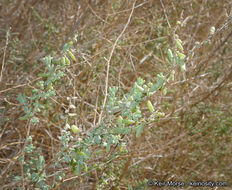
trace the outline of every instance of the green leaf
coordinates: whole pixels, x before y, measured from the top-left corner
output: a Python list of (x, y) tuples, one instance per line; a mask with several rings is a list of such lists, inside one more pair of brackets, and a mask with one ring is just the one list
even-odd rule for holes
[(71, 131), (72, 130), (74, 134), (77, 134), (81, 132), (81, 131), (76, 125), (72, 125), (71, 127)]
[(141, 86), (145, 83), (145, 79), (144, 81), (143, 79), (139, 77), (137, 81), (137, 84)]
[(163, 90), (162, 90), (164, 95), (168, 94), (167, 93), (167, 88), (165, 87), (164, 86)]
[(169, 78), (171, 81), (174, 81), (175, 77), (175, 71), (173, 69), (172, 71)]
[(135, 123), (135, 121), (131, 119), (126, 119), (122, 121), (127, 125), (129, 125)]
[(138, 138), (141, 134), (143, 130), (144, 126), (143, 125), (139, 125), (136, 129), (136, 138)]
[(72, 45), (69, 43), (65, 43), (63, 47), (63, 52), (66, 52)]
[(143, 88), (140, 86), (135, 82), (135, 87), (138, 91), (143, 92), (145, 91), (144, 88)]
[(16, 181), (20, 181), (21, 180), (21, 176), (15, 176), (13, 180)]
[(66, 163), (70, 163), (71, 161), (70, 157), (68, 156), (70, 155), (66, 155), (64, 156), (64, 160)]
[(27, 114), (27, 115), (20, 117), (19, 120), (28, 120), (31, 116)]
[(113, 86), (115, 87), (110, 87), (109, 90), (110, 95), (114, 97), (115, 96), (118, 89), (118, 87)]
[(107, 143), (106, 150), (106, 152), (110, 152), (109, 151), (111, 147), (112, 141), (113, 140), (111, 136)]
[(155, 116), (161, 117), (165, 116), (165, 113), (161, 112), (158, 112), (154, 114), (157, 115)]
[(48, 90), (47, 94), (48, 92), (48, 97), (55, 96), (56, 94), (54, 90)]
[(29, 145), (25, 147), (24, 151), (27, 153), (30, 153), (36, 148), (32, 145), (34, 144), (29, 144)]
[(50, 55), (45, 57), (42, 59), (43, 63), (44, 61), (46, 65), (49, 66), (50, 66), (52, 58)]
[(181, 69), (182, 71), (186, 71), (186, 65), (184, 63), (182, 66), (181, 64)]
[(32, 183), (37, 182), (38, 182), (39, 178), (39, 175), (37, 173), (33, 173), (31, 176), (31, 182), (34, 182)]
[(103, 151), (104, 150), (99, 150), (94, 154), (98, 155), (102, 153)]
[(18, 159), (21, 163), (24, 163), (24, 156), (19, 156)]
[(61, 59), (61, 64), (64, 65), (65, 65), (65, 59), (64, 55)]
[(176, 57), (176, 61), (178, 65), (180, 65), (182, 71), (185, 71), (186, 70), (186, 66), (184, 61), (178, 57)]
[(71, 47), (73, 43), (74, 42), (70, 41), (68, 43)]
[(172, 64), (173, 60), (174, 57), (172, 52), (171, 49), (168, 49), (168, 57), (170, 62), (171, 62)]
[(150, 100), (148, 101), (147, 102), (147, 106), (150, 112), (154, 112), (155, 111), (153, 106)]
[(97, 144), (100, 144), (101, 142), (101, 136), (100, 135), (96, 135), (94, 138), (94, 142)]
[(182, 42), (179, 38), (178, 40), (177, 38), (176, 43), (177, 48), (183, 52), (184, 49), (182, 45)]
[(82, 166), (82, 164), (80, 160), (77, 165), (77, 169), (76, 167), (77, 171), (78, 176), (81, 176)]
[(48, 77), (49, 75), (49, 73), (39, 73), (38, 76), (41, 77)]
[(181, 60), (184, 60), (186, 56), (182, 53), (181, 54), (178, 50), (177, 52), (178, 56)]
[(131, 129), (128, 127), (124, 127), (126, 128), (114, 128), (114, 133), (119, 134), (130, 134)]
[(26, 104), (27, 103), (25, 94), (21, 95), (23, 94), (21, 93), (19, 94), (18, 95), (17, 100), (22, 104)]
[(37, 117), (34, 117), (31, 119), (31, 123), (34, 124), (39, 122), (39, 119)]
[(133, 190), (133, 188), (129, 183), (128, 186), (128, 190)]
[(69, 59), (65, 56), (65, 61), (67, 65), (70, 65), (71, 63)]
[(87, 172), (88, 170), (87, 164), (85, 163), (83, 163), (83, 166), (84, 172)]
[(40, 171), (43, 169), (45, 161), (43, 156), (41, 155), (40, 154), (39, 159), (37, 163), (37, 166), (36, 166), (39, 172)]
[(156, 84), (153, 85), (150, 89), (151, 93), (152, 92), (156, 90), (159, 90), (163, 85), (166, 79), (165, 78), (163, 75), (164, 74), (158, 74), (158, 79), (156, 83)]
[(57, 79), (59, 79), (59, 78), (64, 76), (64, 72), (63, 72), (59, 70), (57, 73)]
[(73, 55), (71, 51), (67, 50), (68, 55), (72, 58), (73, 61), (76, 61), (76, 59), (74, 55)]
[(127, 127), (125, 128), (123, 128), (123, 133), (121, 134), (125, 134), (129, 135), (131, 131), (131, 128)]
[(121, 126), (123, 124), (123, 120), (122, 116), (119, 116), (117, 120), (118, 125)]

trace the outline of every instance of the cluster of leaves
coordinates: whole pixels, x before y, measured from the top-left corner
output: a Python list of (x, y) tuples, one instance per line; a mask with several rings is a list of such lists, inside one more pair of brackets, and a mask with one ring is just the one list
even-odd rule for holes
[[(36, 115), (42, 111), (44, 116), (48, 110), (48, 108), (51, 104), (48, 100), (52, 97), (57, 95), (52, 85), (56, 85), (59, 80), (65, 75), (64, 72), (65, 67), (69, 66), (71, 62), (67, 56), (69, 56), (73, 61), (77, 61), (75, 57), (72, 53), (70, 49), (72, 45), (72, 41), (64, 45), (62, 54), (61, 58), (54, 58), (50, 56), (50, 55), (42, 59), (46, 66), (46, 72), (38, 74), (39, 78), (36, 84), (37, 88), (33, 88), (32, 95), (28, 97), (24, 94), (19, 94), (17, 99), (21, 104), (26, 115), (19, 118), (21, 120), (29, 120), (32, 125), (39, 123), (39, 117)], [(32, 138), (28, 136), (28, 141), (30, 144), (25, 147), (24, 151), (27, 157), (27, 159), (23, 156), (19, 157), (19, 160), (23, 166), (24, 173), (27, 179), (33, 184), (42, 189), (50, 189), (50, 186), (46, 184), (47, 177), (44, 170), (45, 163), (43, 154), (38, 157), (40, 150), (35, 147), (32, 142)], [(63, 152), (68, 143), (70, 138), (69, 130), (61, 139), (63, 146), (61, 150)], [(62, 178), (63, 172), (62, 174), (56, 175), (59, 182)], [(22, 177), (16, 176), (14, 180), (21, 180)], [(67, 160), (67, 155), (64, 161), (70, 163), (71, 160)], [(55, 163), (60, 166), (59, 162)], [(62, 152), (58, 155), (61, 156)], [(32, 167), (34, 165), (37, 167)]]
[(32, 96), (27, 99), (25, 94), (21, 94), (21, 92), (18, 96), (18, 100), (23, 106), (24, 111), (26, 115), (19, 118), (21, 120), (26, 120), (30, 119), (31, 123), (35, 124), (39, 122), (39, 118), (37, 116), (36, 118), (36, 113), (40, 113), (42, 109), (43, 111), (47, 105), (46, 106), (43, 102), (54, 96), (56, 96), (56, 93), (53, 87), (64, 75), (64, 71), (63, 73), (64, 68), (70, 65), (70, 61), (68, 57), (67, 58), (67, 54), (70, 56), (73, 61), (77, 61), (74, 55), (72, 54), (71, 50), (69, 50), (72, 45), (72, 42), (68, 42), (70, 43), (65, 44), (63, 50), (63, 56), (60, 58), (52, 58), (50, 55), (42, 59), (46, 66), (46, 72), (38, 74), (38, 75), (41, 79), (37, 81), (36, 85), (37, 87), (32, 90)]
[[(107, 106), (107, 111), (108, 115), (98, 127), (92, 131), (84, 138), (78, 138), (72, 146), (71, 139), (75, 139), (70, 132), (69, 129), (77, 135), (81, 132), (75, 125), (69, 126), (68, 124), (63, 136), (59, 138), (63, 143), (61, 150), (58, 154), (60, 162), (64, 162), (69, 164), (76, 175), (81, 176), (83, 172), (87, 174), (94, 168), (99, 167), (96, 163), (92, 166), (87, 164), (90, 159), (106, 153), (108, 158), (108, 162), (112, 163), (119, 155), (127, 153), (127, 143), (125, 135), (130, 136), (133, 130), (136, 134), (136, 139), (140, 136), (144, 128), (146, 123), (156, 120), (163, 115), (163, 113), (157, 112), (150, 101), (147, 101), (147, 107), (153, 115), (149, 118), (143, 117), (140, 108), (141, 103), (155, 92), (155, 90), (162, 88), (166, 78), (161, 74), (154, 83), (149, 83), (146, 86), (144, 80), (140, 78), (135, 83), (129, 94), (125, 95), (120, 101), (116, 95), (118, 88), (116, 87), (110, 88), (109, 93), (110, 91), (109, 100)], [(103, 188), (104, 183), (109, 184), (103, 181), (98, 184), (98, 188)], [(90, 150), (94, 150), (99, 148), (99, 151), (93, 152)], [(117, 112), (121, 112), (120, 116), (117, 116)], [(116, 175), (111, 173), (111, 177)], [(110, 176), (106, 177), (110, 179)]]
[[(135, 83), (129, 94), (124, 96), (120, 101), (116, 95), (118, 88), (114, 87), (109, 89), (110, 94), (108, 103), (106, 108), (108, 115), (100, 125), (98, 128), (87, 134), (87, 137), (83, 139), (79, 137), (72, 146), (71, 140), (74, 138), (71, 133), (70, 130), (76, 135), (80, 134), (80, 130), (77, 126), (73, 125), (71, 127), (67, 124), (62, 136), (60, 138), (62, 145), (60, 152), (58, 154), (58, 158), (55, 165), (62, 168), (62, 163), (69, 164), (76, 175), (81, 176), (82, 172), (89, 173), (89, 167), (92, 171), (93, 166), (86, 166), (91, 157), (101, 154), (105, 148), (107, 155), (114, 146), (117, 150), (110, 153), (109, 160), (113, 161), (119, 154), (127, 153), (126, 144), (128, 143), (122, 138), (126, 135), (130, 135), (131, 131), (135, 131), (137, 139), (141, 135), (146, 123), (156, 120), (161, 116), (163, 116), (163, 113), (157, 112), (149, 100), (147, 102), (147, 106), (152, 114), (152, 116), (148, 118), (144, 117), (140, 108), (141, 103), (158, 90), (162, 88), (166, 82), (166, 78), (163, 74), (159, 74), (156, 81), (150, 82), (146, 85), (144, 80), (140, 78)], [(26, 115), (20, 118), (22, 120), (30, 119), (32, 124), (38, 123), (39, 119), (35, 117), (35, 113), (40, 112), (45, 106), (41, 104), (41, 100), (46, 100), (56, 95), (52, 86), (65, 74), (60, 70), (71, 63), (65, 54), (61, 59), (54, 59), (50, 56), (45, 57), (43, 60), (46, 65), (47, 72), (38, 75), (46, 80), (39, 80), (37, 83), (38, 89), (33, 89), (31, 97), (27, 98), (31, 101), (29, 105), (25, 94), (19, 94), (18, 99), (23, 106)], [(27, 174), (33, 175), (31, 179), (30, 175), (27, 178), (43, 189), (48, 189), (46, 185), (41, 184), (41, 175), (43, 176), (43, 183), (46, 176), (41, 174), (44, 164), (44, 159), (41, 155), (38, 160), (35, 160), (32, 155), (37, 154), (32, 152), (35, 147), (31, 144), (24, 149), (27, 154), (31, 153), (31, 163), (37, 162), (41, 164), (37, 167), (37, 174), (33, 171), (26, 171)], [(63, 52), (67, 52), (70, 57), (75, 61), (75, 58), (69, 50), (71, 43), (69, 44), (65, 44)], [(91, 153), (91, 149), (98, 147), (102, 147), (95, 154)], [(23, 162), (24, 167), (25, 169), (30, 168), (30, 164)], [(120, 112), (121, 114), (116, 119), (115, 112)], [(114, 120), (118, 120), (116, 124), (112, 124)], [(30, 148), (30, 153), (26, 150)], [(61, 175), (58, 179), (62, 179)]]
[(29, 141), (28, 145), (24, 148), (25, 154), (24, 156), (20, 156), (18, 159), (22, 165), (23, 171), (24, 176), (16, 176), (14, 177), (14, 181), (21, 181), (26, 179), (31, 186), (34, 186), (35, 183), (35, 187), (45, 190), (47, 190), (51, 188), (49, 187), (51, 186), (47, 185), (47, 178), (46, 174), (44, 170), (45, 162), (44, 157), (41, 153), (41, 150), (36, 148), (33, 144), (32, 142), (32, 138), (30, 135), (27, 140)]

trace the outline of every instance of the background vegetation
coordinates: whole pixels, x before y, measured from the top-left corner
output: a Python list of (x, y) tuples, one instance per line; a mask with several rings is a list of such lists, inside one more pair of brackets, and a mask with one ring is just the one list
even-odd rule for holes
[[(98, 0), (94, 1), (72, 0), (0, 0), (0, 50), (1, 54), (0, 95), (0, 189), (153, 189), (147, 185), (148, 180), (169, 181), (219, 181), (226, 182), (228, 186), (222, 189), (231, 189), (232, 179), (232, 107), (232, 72), (231, 57), (232, 47), (232, 3), (228, 0), (132, 0), (128, 1), (116, 0)], [(186, 185), (183, 189), (197, 189)]]

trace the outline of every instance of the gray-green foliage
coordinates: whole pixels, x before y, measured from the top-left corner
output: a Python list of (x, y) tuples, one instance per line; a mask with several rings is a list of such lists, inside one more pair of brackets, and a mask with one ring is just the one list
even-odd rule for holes
[[(167, 79), (161, 73), (154, 82), (146, 85), (144, 80), (140, 78), (138, 80), (134, 85), (129, 94), (124, 95), (123, 99), (117, 96), (118, 87), (114, 87), (110, 88), (109, 91), (108, 103), (106, 107), (107, 114), (100, 125), (100, 126), (91, 132), (83, 139), (79, 138), (72, 146), (68, 146), (71, 141), (70, 135), (72, 136), (68, 130), (64, 131), (64, 135), (60, 137), (63, 145), (61, 150), (59, 154), (59, 161), (69, 163), (75, 174), (79, 175), (86, 173), (93, 168), (99, 167), (100, 166), (88, 165), (88, 160), (94, 157), (98, 157), (105, 150), (108, 154), (113, 147), (117, 150), (109, 154), (109, 161), (111, 164), (116, 157), (121, 154), (127, 153), (126, 145), (127, 143), (124, 137), (126, 135), (130, 136), (133, 131), (138, 139), (144, 129), (147, 122), (154, 121), (164, 114), (159, 112), (154, 111), (149, 118), (145, 118), (142, 116), (142, 112), (140, 108), (141, 103), (149, 96), (154, 93), (153, 89), (160, 89)], [(94, 149), (99, 149), (100, 151), (93, 152)], [(99, 188), (102, 187), (99, 183)], [(119, 111), (120, 115), (117, 114)]]
[(75, 59), (70, 50), (69, 50), (72, 44), (72, 42), (68, 42), (70, 43), (65, 44), (63, 50), (62, 56), (59, 58), (54, 58), (49, 55), (49, 56), (43, 58), (42, 60), (46, 67), (46, 68), (45, 72), (38, 74), (38, 75), (41, 79), (37, 81), (36, 85), (37, 86), (33, 88), (31, 96), (27, 98), (25, 94), (21, 94), (21, 92), (18, 96), (18, 100), (23, 106), (24, 111), (26, 115), (23, 116), (18, 119), (22, 120), (26, 120), (30, 119), (31, 123), (35, 124), (39, 122), (39, 118), (35, 116), (37, 115), (36, 114), (41, 112), (42, 110), (46, 111), (46, 106), (43, 102), (56, 95), (56, 93), (53, 87), (56, 83), (58, 81), (64, 76), (64, 68), (69, 65), (70, 65), (70, 61), (66, 55), (67, 53), (73, 59)]
[(23, 170), (24, 176), (15, 176), (14, 179), (14, 181), (18, 181), (22, 180), (22, 177), (24, 178), (24, 180), (28, 181), (29, 185), (36, 184), (36, 187), (41, 189), (46, 190), (50, 189), (50, 187), (47, 183), (47, 176), (45, 170), (44, 172), (45, 160), (43, 155), (41, 155), (41, 150), (36, 148), (32, 143), (32, 139), (31, 135), (28, 139), (29, 144), (25, 147), (24, 152), (25, 152), (24, 156), (21, 156), (18, 158), (20, 162), (23, 166)]
[[(22, 106), (24, 111), (25, 115), (19, 118), (21, 120), (29, 120), (32, 125), (39, 123), (39, 116), (38, 118), (37, 113), (49, 111), (46, 110), (49, 105), (48, 99), (56, 95), (56, 93), (53, 87), (56, 83), (58, 81), (64, 76), (64, 71), (63, 73), (65, 67), (70, 64), (70, 60), (66, 57), (66, 53), (70, 48), (72, 43), (67, 43), (69, 44), (65, 44), (61, 58), (53, 58), (49, 55), (42, 60), (46, 67), (45, 73), (39, 73), (40, 80), (37, 81), (36, 85), (37, 86), (33, 88), (31, 96), (27, 97), (26, 94), (19, 94), (17, 99)], [(27, 180), (29, 180), (29, 183), (35, 183), (38, 188), (45, 189), (50, 189), (50, 186), (46, 185), (47, 177), (45, 173), (44, 168), (45, 161), (43, 155), (40, 155), (40, 150), (35, 147), (32, 143), (32, 139), (28, 139), (29, 144), (24, 148), (24, 151), (27, 159), (23, 156), (19, 157), (20, 162), (23, 166), (24, 174), (26, 176), (16, 176), (14, 180), (19, 180), (23, 177), (26, 177)], [(66, 58), (65, 62), (62, 62), (62, 60), (65, 56)]]
[[(107, 161), (108, 167), (114, 168), (113, 161), (121, 154), (127, 153), (127, 142), (124, 138), (126, 134), (129, 138), (131, 134), (135, 134), (136, 138), (139, 138), (145, 128), (147, 123), (155, 121), (158, 121), (159, 117), (165, 115), (155, 110), (151, 102), (147, 102), (147, 109), (144, 111), (150, 110), (151, 114), (148, 118), (142, 115), (141, 103), (148, 100), (146, 99), (151, 96), (158, 90), (162, 88), (162, 90), (167, 81), (166, 76), (162, 74), (158, 74), (157, 79), (152, 82), (145, 84), (145, 80), (139, 78), (129, 93), (120, 98), (117, 94), (118, 88), (116, 87), (109, 88), (109, 93), (108, 102), (106, 108), (106, 113), (102, 121), (99, 126), (87, 134), (85, 138), (79, 137), (79, 128), (77, 134), (72, 127), (73, 134), (70, 130), (70, 127), (66, 127), (59, 138), (61, 142), (61, 148), (57, 155), (57, 159), (54, 160), (54, 166), (61, 171), (64, 164), (68, 164), (73, 170), (75, 175), (81, 176), (84, 174), (88, 175), (89, 172), (94, 169), (102, 169), (105, 163), (89, 164), (88, 161), (94, 157), (98, 157), (106, 152), (109, 160)], [(43, 60), (46, 66), (46, 71), (39, 74), (40, 80), (37, 81), (36, 86), (32, 91), (31, 96), (27, 98), (25, 94), (18, 94), (18, 101), (22, 104), (25, 115), (19, 119), (23, 120), (28, 120), (28, 118), (33, 125), (39, 122), (39, 118), (37, 114), (46, 110), (48, 99), (57, 95), (53, 87), (65, 74), (63, 69), (70, 64), (69, 56), (74, 62), (76, 59), (69, 49), (71, 48), (72, 44), (71, 42), (64, 45), (62, 56), (59, 58), (54, 58), (50, 56), (45, 57)], [(43, 155), (37, 156), (39, 151), (30, 141), (29, 145), (25, 147), (25, 154), (28, 156), (26, 161), (24, 157), (20, 159), (25, 171), (25, 175), (30, 182), (36, 184), (36, 186), (42, 189), (47, 189), (52, 188), (46, 184), (46, 180), (47, 176), (44, 167), (45, 161)], [(55, 174), (55, 187), (64, 178), (64, 172), (60, 172)], [(100, 189), (105, 182), (102, 178), (98, 186)], [(108, 177), (112, 177), (114, 172), (110, 172)], [(18, 175), (15, 179), (20, 180)], [(92, 151), (97, 149), (99, 151)]]

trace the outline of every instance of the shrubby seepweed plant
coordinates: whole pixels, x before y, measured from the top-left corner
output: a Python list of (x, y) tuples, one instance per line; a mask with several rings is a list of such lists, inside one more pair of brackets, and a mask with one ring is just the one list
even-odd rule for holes
[[(138, 78), (129, 93), (120, 98), (117, 94), (119, 89), (116, 87), (109, 88), (109, 94), (105, 117), (99, 125), (88, 132), (82, 131), (78, 126), (69, 124), (71, 117), (66, 117), (66, 123), (59, 138), (61, 142), (61, 147), (57, 154), (56, 159), (48, 165), (53, 165), (59, 171), (53, 171), (53, 174), (47, 172), (46, 169), (44, 156), (39, 154), (40, 150), (33, 145), (31, 136), (29, 136), (24, 151), (24, 155), (19, 158), (23, 168), (23, 172), (24, 176), (16, 176), (14, 180), (21, 180), (25, 178), (26, 182), (42, 189), (50, 189), (53, 187), (58, 187), (63, 181), (65, 174), (65, 165), (69, 165), (73, 172), (81, 179), (82, 176), (89, 176), (94, 169), (103, 171), (101, 178), (95, 185), (97, 189), (101, 189), (110, 184), (109, 179), (111, 179), (111, 185), (116, 185), (119, 178), (120, 173), (111, 172), (117, 168), (117, 170), (123, 169), (123, 165), (115, 166), (114, 161), (120, 155), (128, 153), (127, 147), (128, 141), (126, 137), (131, 138), (134, 134), (136, 138), (139, 138), (150, 122), (158, 122), (160, 117), (164, 117), (165, 114), (155, 109), (149, 98), (160, 89), (165, 96), (167, 92), (166, 84), (175, 80), (175, 69), (168, 74), (159, 73), (155, 80), (147, 83), (142, 78)], [(53, 104), (48, 100), (57, 95), (54, 88), (65, 74), (65, 68), (71, 65), (71, 61), (77, 61), (71, 50), (73, 42), (71, 41), (64, 45), (61, 57), (54, 58), (50, 55), (42, 59), (46, 67), (45, 72), (38, 75), (40, 77), (32, 91), (32, 95), (28, 97), (24, 94), (18, 94), (18, 101), (22, 104), (25, 115), (19, 120), (29, 120), (31, 125), (34, 126), (39, 122), (39, 118), (38, 114), (46, 115), (49, 106)], [(186, 70), (184, 50), (182, 45), (182, 41), (175, 34), (175, 46), (172, 50), (168, 48), (167, 57), (171, 65), (179, 65), (182, 71)], [(53, 186), (48, 185), (49, 176), (54, 176)], [(146, 178), (145, 181), (137, 182), (141, 185), (146, 188)], [(142, 113), (149, 110), (149, 116)], [(103, 155), (107, 155), (106, 159), (102, 159)], [(98, 158), (102, 161), (92, 161)], [(146, 106), (142, 108), (144, 101)], [(130, 183), (127, 188), (131, 188)]]
[[(165, 84), (170, 81), (173, 81), (175, 72), (173, 71), (168, 75), (169, 78), (163, 74), (158, 74), (156, 80), (147, 83), (141, 77), (135, 82), (133, 87), (128, 94), (126, 94), (121, 98), (117, 95), (118, 87), (110, 87), (109, 92), (108, 103), (106, 107), (106, 114), (100, 125), (90, 131), (83, 139), (82, 135), (83, 131), (75, 125), (70, 126), (68, 118), (66, 121), (66, 125), (63, 130), (62, 134), (59, 138), (62, 145), (53, 164), (58, 170), (51, 174), (47, 173), (45, 166), (45, 161), (43, 155), (38, 155), (40, 150), (35, 147), (32, 142), (32, 138), (28, 137), (28, 143), (24, 149), (25, 155), (19, 158), (23, 168), (24, 176), (16, 176), (14, 180), (21, 180), (25, 178), (26, 182), (42, 189), (48, 189), (53, 188), (47, 184), (48, 177), (54, 174), (55, 180), (53, 187), (58, 186), (62, 181), (65, 175), (64, 166), (68, 164), (76, 175), (80, 177), (84, 175), (90, 175), (90, 172), (94, 169), (106, 170), (107, 167), (116, 167), (113, 163), (114, 159), (123, 154), (127, 154), (127, 140), (126, 136), (130, 137), (134, 133), (136, 138), (139, 138), (148, 123), (158, 121), (160, 117), (164, 117), (164, 113), (158, 111), (154, 107), (149, 99), (157, 90), (161, 90), (166, 94)], [(37, 88), (33, 88), (31, 97), (28, 97), (24, 94), (18, 94), (18, 101), (22, 104), (25, 115), (19, 119), (24, 120), (29, 120), (31, 125), (36, 125), (39, 121), (37, 114), (42, 112), (45, 115), (47, 104), (51, 104), (47, 100), (56, 95), (54, 87), (59, 80), (65, 75), (65, 67), (69, 66), (71, 62), (69, 58), (76, 62), (75, 56), (71, 52), (72, 41), (64, 45), (61, 58), (54, 58), (50, 56), (43, 58), (46, 68), (46, 72), (38, 74), (40, 78), (36, 84)], [(177, 62), (182, 68), (185, 69), (184, 58), (184, 54), (178, 51), (184, 51), (179, 38), (176, 42), (177, 49), (174, 54), (169, 48), (168, 53), (168, 57), (171, 63)], [(103, 174), (97, 185), (96, 183), (96, 188), (100, 189), (107, 184), (108, 179), (112, 177), (115, 181), (117, 177), (112, 171), (107, 175)], [(150, 114), (148, 117), (144, 115), (140, 105), (146, 101), (146, 106), (145, 110), (149, 110)], [(104, 155), (107, 155), (107, 160), (102, 159), (102, 162), (94, 162), (94, 164), (90, 162), (93, 158), (99, 158)]]

